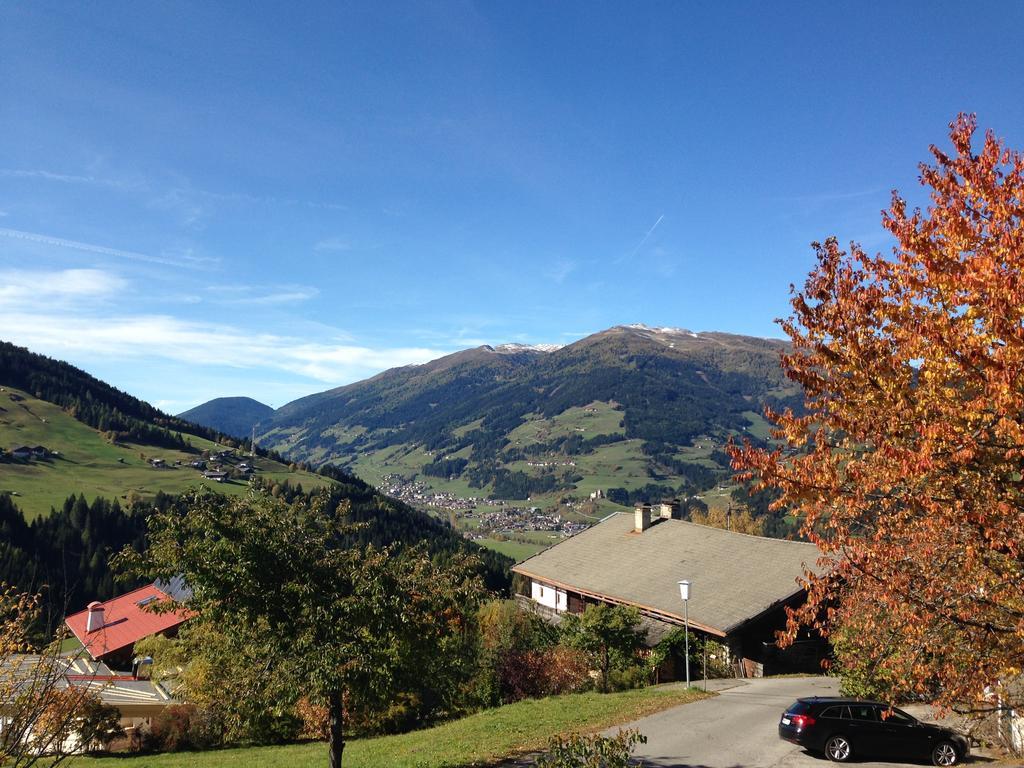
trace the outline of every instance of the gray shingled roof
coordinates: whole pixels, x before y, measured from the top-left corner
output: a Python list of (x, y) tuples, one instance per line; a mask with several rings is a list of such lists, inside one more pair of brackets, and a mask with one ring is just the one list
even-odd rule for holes
[(133, 679), (130, 674), (112, 671), (105, 663), (93, 661), (78, 650), (68, 655), (43, 659), (39, 655), (25, 654), (12, 655), (0, 663), (0, 675), (11, 675), (21, 686), (26, 686), (45, 673), (36, 671), (41, 660), (55, 664), (50, 673), (58, 690), (70, 687), (88, 690), (97, 695), (104, 704), (117, 707), (125, 717), (150, 715), (160, 711), (167, 705), (178, 703), (161, 684), (148, 680)]
[(746, 622), (802, 590), (796, 579), (803, 574), (805, 565), (815, 568), (819, 552), (814, 544), (752, 536), (677, 520), (661, 520), (642, 533), (634, 532), (634, 515), (620, 512), (513, 567), (514, 571), (555, 585), (639, 607), (683, 621), (683, 607), (676, 582), (685, 578), (692, 582), (688, 613), (691, 624), (725, 636)]

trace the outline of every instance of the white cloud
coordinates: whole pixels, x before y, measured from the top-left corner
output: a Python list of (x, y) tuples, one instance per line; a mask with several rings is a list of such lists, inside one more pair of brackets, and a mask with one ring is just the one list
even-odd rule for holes
[(276, 290), (269, 290), (265, 287), (241, 284), (208, 285), (205, 290), (211, 294), (214, 300), (219, 299), (221, 303), (231, 305), (266, 305), (290, 303), (308, 300), (319, 295), (319, 289), (311, 286), (295, 285), (287, 285), (281, 286)]
[(91, 317), (6, 311), (0, 308), (0, 325), (7, 340), (56, 357), (135, 359), (161, 359), (201, 367), (227, 367), (242, 370), (279, 370), (329, 384), (347, 383), (388, 368), (433, 360), (449, 351), (418, 347), (376, 348), (358, 345), (310, 341), (281, 335), (250, 333), (232, 326), (188, 321), (165, 315)]
[(116, 274), (96, 269), (68, 269), (59, 271), (45, 270), (10, 270), (0, 270), (0, 302), (9, 307), (24, 305), (33, 307), (61, 302), (103, 299), (127, 288), (128, 282)]

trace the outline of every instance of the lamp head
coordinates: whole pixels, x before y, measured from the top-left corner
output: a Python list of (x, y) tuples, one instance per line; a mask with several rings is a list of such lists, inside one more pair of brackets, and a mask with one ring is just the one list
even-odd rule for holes
[(690, 596), (690, 588), (691, 582), (688, 580), (682, 580), (678, 582), (681, 598), (683, 601), (687, 601)]

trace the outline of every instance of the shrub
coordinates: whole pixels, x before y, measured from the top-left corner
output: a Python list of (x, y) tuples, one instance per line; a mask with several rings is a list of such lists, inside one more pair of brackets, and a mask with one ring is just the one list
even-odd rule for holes
[(476, 699), (484, 706), (492, 706), (534, 695), (544, 686), (540, 682), (543, 664), (533, 653), (552, 647), (555, 641), (556, 631), (535, 614), (521, 610), (514, 600), (495, 600), (482, 604), (477, 615), (479, 636), (477, 656), (478, 670), (474, 686)]
[(222, 728), (218, 719), (212, 712), (198, 708), (193, 704), (169, 705), (158, 715), (152, 719), (148, 734), (144, 737), (143, 746), (147, 751), (176, 751), (192, 749), (205, 749), (219, 745), (222, 741)]
[(581, 691), (589, 688), (592, 682), (589, 672), (589, 664), (585, 654), (575, 649), (560, 645), (546, 651), (546, 676), (545, 695), (556, 695)]
[(549, 742), (548, 752), (537, 761), (538, 768), (627, 768), (630, 764), (630, 756), (636, 744), (645, 744), (648, 739), (637, 730), (620, 731), (613, 737), (605, 737), (598, 735), (584, 735), (574, 734), (566, 738), (556, 737)]
[(645, 687), (649, 682), (650, 678), (650, 674), (647, 668), (643, 666), (632, 666), (619, 669), (614, 669), (609, 670), (608, 687), (610, 691), (619, 691)]
[(591, 684), (587, 655), (575, 649), (563, 646), (555, 646), (543, 649), (508, 653), (501, 667), (500, 682), (505, 699), (511, 701), (573, 692), (585, 689)]

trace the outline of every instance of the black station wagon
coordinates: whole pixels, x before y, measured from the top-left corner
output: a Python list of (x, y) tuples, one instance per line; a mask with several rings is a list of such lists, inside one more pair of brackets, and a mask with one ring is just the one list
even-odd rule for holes
[(867, 756), (886, 759), (929, 760), (936, 766), (952, 766), (963, 760), (969, 753), (970, 746), (967, 737), (950, 729), (923, 723), (904, 712), (880, 702), (830, 697), (816, 697), (796, 700), (782, 715), (779, 725), (779, 734), (782, 739), (798, 744), (809, 750), (822, 753), (832, 761), (842, 762)]

